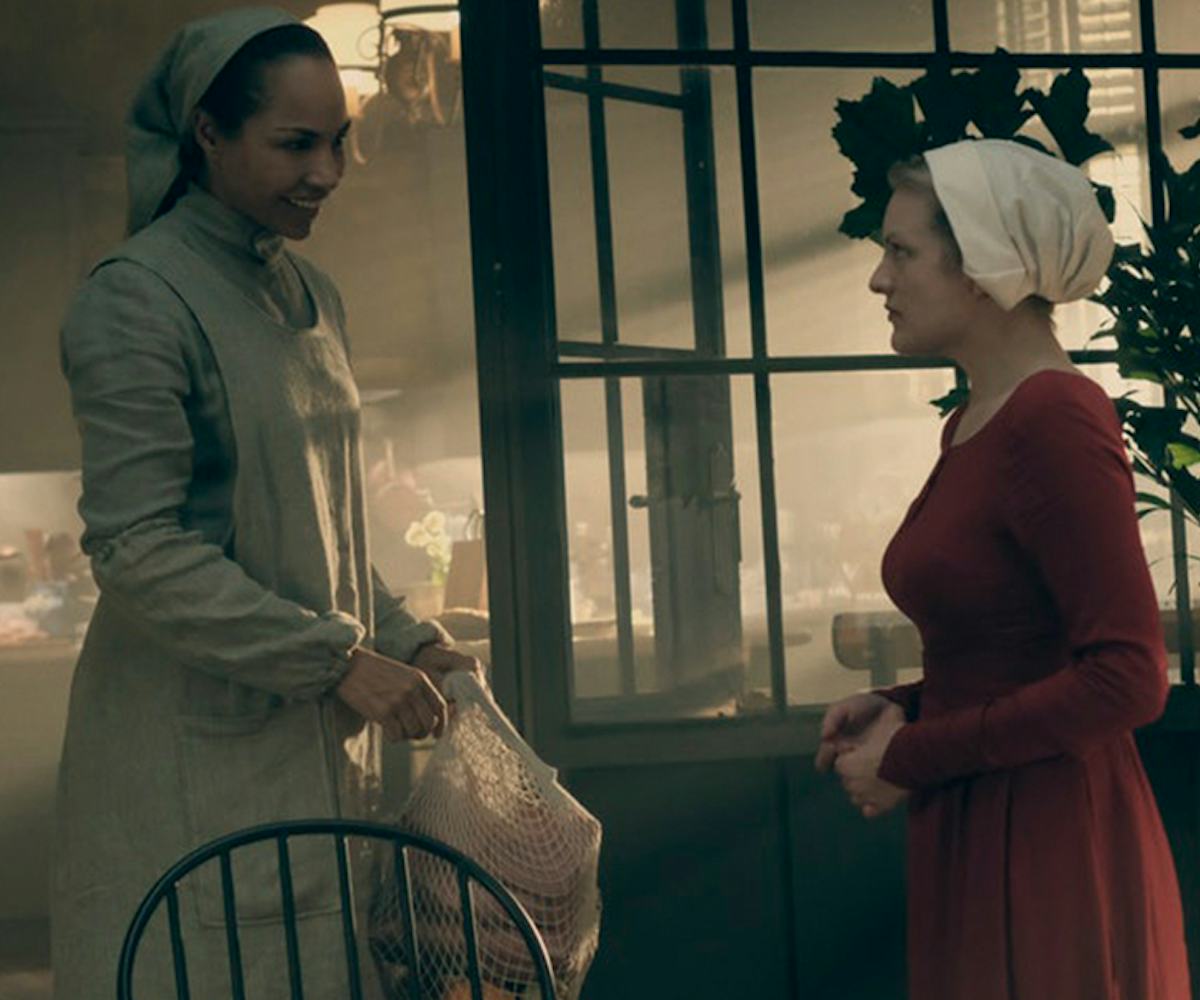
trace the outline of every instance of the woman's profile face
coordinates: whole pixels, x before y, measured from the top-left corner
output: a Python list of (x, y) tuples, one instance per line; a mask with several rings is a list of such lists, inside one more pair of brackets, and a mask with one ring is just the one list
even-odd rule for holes
[(306, 238), (324, 200), (339, 184), (345, 165), (344, 142), (349, 126), (342, 87), (335, 66), (327, 59), (311, 56), (290, 56), (263, 67), (264, 100), (261, 108), (243, 124), (236, 136), (225, 136), (202, 110), (198, 114), (196, 137), (207, 160), (207, 184), (211, 193), (232, 208), (274, 233), (293, 239)]
[(970, 281), (954, 261), (946, 238), (936, 227), (933, 202), (925, 193), (901, 187), (895, 190), (887, 206), (882, 228), (884, 256), (870, 278), (869, 286), (872, 291), (883, 296), (893, 331), (891, 341), (893, 350), (902, 355), (954, 357), (954, 348), (969, 330), (971, 309), (977, 304)]

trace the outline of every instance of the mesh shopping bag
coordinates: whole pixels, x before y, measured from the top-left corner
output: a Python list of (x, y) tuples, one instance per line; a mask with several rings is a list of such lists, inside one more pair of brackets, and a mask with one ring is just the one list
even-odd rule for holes
[[(516, 731), (477, 676), (457, 671), (445, 679), (445, 696), (456, 704), (456, 712), (395, 823), (401, 828), (441, 840), (477, 861), (523, 904), (546, 943), (559, 996), (576, 997), (598, 943), (600, 908), (597, 878), (601, 824), (556, 781), (556, 771), (540, 760)], [(405, 914), (395, 882), (383, 881), (374, 897), (370, 923), (371, 946), (390, 1000), (407, 1000), (412, 976), (418, 977), (422, 995), (430, 1000), (449, 1000), (470, 996), (458, 883), (452, 865), (438, 858), (415, 851), (409, 864), (417, 955), (405, 954)], [(502, 1000), (527, 994), (537, 978), (524, 941), (506, 913), (485, 891), (475, 893), (476, 941), (485, 1000)]]

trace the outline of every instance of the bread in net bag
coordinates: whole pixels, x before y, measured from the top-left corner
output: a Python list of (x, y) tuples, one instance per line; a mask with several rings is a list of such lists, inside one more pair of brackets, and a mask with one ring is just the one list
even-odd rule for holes
[[(597, 874), (601, 837), (601, 823), (558, 783), (556, 771), (539, 759), (514, 728), (480, 680), (473, 674), (458, 671), (445, 677), (444, 690), (456, 711), (403, 808), (392, 820), (404, 830), (438, 839), (472, 858), (504, 885), (525, 907), (546, 944), (559, 997), (576, 997), (598, 945), (600, 908)], [(384, 879), (374, 897), (369, 931), (372, 950), (390, 998), (408, 1000), (411, 977), (417, 976), (424, 998), (446, 1000), (462, 993), (468, 969), (458, 883), (452, 866), (438, 858), (412, 851), (410, 865), (417, 961), (405, 953), (406, 919), (394, 879)], [(538, 980), (526, 945), (505, 911), (484, 891), (475, 892), (477, 952), (487, 1000), (523, 995)]]

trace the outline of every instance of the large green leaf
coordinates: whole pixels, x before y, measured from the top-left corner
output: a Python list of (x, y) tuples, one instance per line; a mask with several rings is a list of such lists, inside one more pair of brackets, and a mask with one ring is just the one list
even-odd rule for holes
[(1132, 457), (1132, 465), (1135, 472), (1156, 482), (1162, 481), (1165, 477), (1155, 467), (1151, 465), (1135, 451)]
[(1138, 490), (1135, 495), (1135, 500), (1145, 505), (1137, 509), (1137, 516), (1139, 520), (1153, 513), (1163, 511), (1170, 511), (1171, 507), (1170, 501), (1160, 495)]
[(1135, 493), (1136, 500), (1146, 504), (1151, 507), (1161, 509), (1169, 510), (1171, 506), (1169, 500), (1159, 495), (1141, 491)]
[(1162, 384), (1163, 378), (1159, 364), (1153, 355), (1127, 339), (1117, 336), (1118, 345), (1115, 353), (1119, 372), (1123, 378), (1134, 380), (1143, 380)]
[(1025, 95), (1017, 90), (1020, 80), (1020, 71), (1015, 61), (1007, 51), (999, 48), (987, 58), (976, 72), (964, 74), (964, 89), (971, 112), (971, 120), (985, 138), (1012, 138), (1034, 113), (1025, 107)]
[(1118, 244), (1115, 249), (1114, 254), (1114, 264), (1120, 264), (1125, 263), (1132, 264), (1140, 262), (1143, 258), (1143, 252), (1141, 246), (1137, 244)]
[(906, 88), (901, 88), (881, 77), (876, 77), (868, 94), (858, 101), (838, 100), (835, 107), (839, 120), (832, 132), (841, 152), (855, 163), (860, 171), (886, 173), (887, 168), (897, 159), (920, 151), (920, 131), (916, 122), (912, 96)]
[(1181, 441), (1172, 441), (1166, 447), (1166, 453), (1173, 469), (1183, 469), (1195, 464), (1200, 460), (1200, 448), (1197, 444)]
[(1156, 468), (1166, 471), (1173, 467), (1169, 457), (1168, 446), (1180, 438), (1182, 425), (1186, 417), (1184, 411), (1172, 408), (1144, 406), (1129, 398), (1115, 401), (1118, 411), (1136, 446)]
[(971, 102), (960, 75), (953, 75), (946, 64), (942, 63), (933, 67), (909, 86), (916, 99), (925, 123), (923, 142), (924, 148), (933, 148), (960, 140), (966, 135), (966, 130), (971, 118)]
[(876, 77), (868, 94), (856, 101), (840, 99), (835, 108), (839, 120), (831, 132), (841, 152), (856, 165), (851, 191), (863, 198), (863, 203), (845, 215), (839, 230), (854, 238), (870, 237), (879, 229), (890, 192), (886, 177), (891, 164), (921, 152), (921, 131), (916, 121), (912, 94), (905, 88), (898, 87), (885, 79)]
[(1027, 92), (1031, 105), (1056, 141), (1066, 161), (1078, 167), (1092, 157), (1113, 148), (1109, 142), (1085, 126), (1089, 114), (1088, 99), (1090, 84), (1082, 69), (1075, 68), (1054, 78), (1049, 95), (1032, 88)]
[(1167, 216), (1165, 230), (1161, 227), (1156, 228), (1154, 234), (1156, 249), (1171, 257), (1176, 255), (1179, 245), (1192, 235), (1200, 223), (1200, 159), (1181, 175), (1175, 170), (1166, 155), (1160, 153), (1156, 157), (1167, 192)]
[(1170, 484), (1190, 511), (1195, 512), (1200, 510), (1200, 483), (1187, 469), (1179, 469), (1168, 472)]
[(860, 205), (844, 214), (839, 231), (848, 236), (855, 239), (874, 238), (881, 228), (886, 203), (880, 203), (877, 199)]
[(1107, 222), (1112, 223), (1115, 218), (1116, 205), (1114, 193), (1111, 187), (1093, 182), (1092, 183), (1093, 188)]

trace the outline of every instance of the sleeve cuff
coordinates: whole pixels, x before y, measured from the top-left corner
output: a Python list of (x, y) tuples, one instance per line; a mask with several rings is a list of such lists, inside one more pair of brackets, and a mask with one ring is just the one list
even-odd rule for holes
[[(915, 723), (908, 723), (894, 734), (885, 751), (878, 769), (878, 777), (892, 785), (907, 789), (915, 788), (907, 769), (906, 742)], [(886, 692), (881, 691), (880, 693), (887, 696)]]
[(904, 712), (906, 722), (913, 723), (919, 718), (920, 710), (920, 696), (923, 682), (918, 681), (913, 683), (897, 685), (885, 688), (877, 689), (873, 692), (900, 706)]
[(348, 672), (354, 651), (361, 643), (365, 635), (365, 627), (359, 622), (350, 616), (340, 612), (330, 612), (322, 616), (323, 622), (327, 622), (330, 627), (329, 643), (330, 655), (327, 668), (321, 680), (321, 687), (326, 693), (338, 685)]
[(431, 643), (440, 642), (450, 646), (454, 641), (447, 631), (436, 621), (431, 620), (412, 623), (397, 629), (388, 629), (375, 636), (374, 648), (383, 655), (406, 662), (410, 662), (420, 647)]
[(885, 752), (878, 771), (879, 777), (893, 785), (909, 789), (934, 786), (987, 769), (984, 751), (984, 707), (973, 710), (960, 710), (944, 717), (907, 724), (895, 733)]

